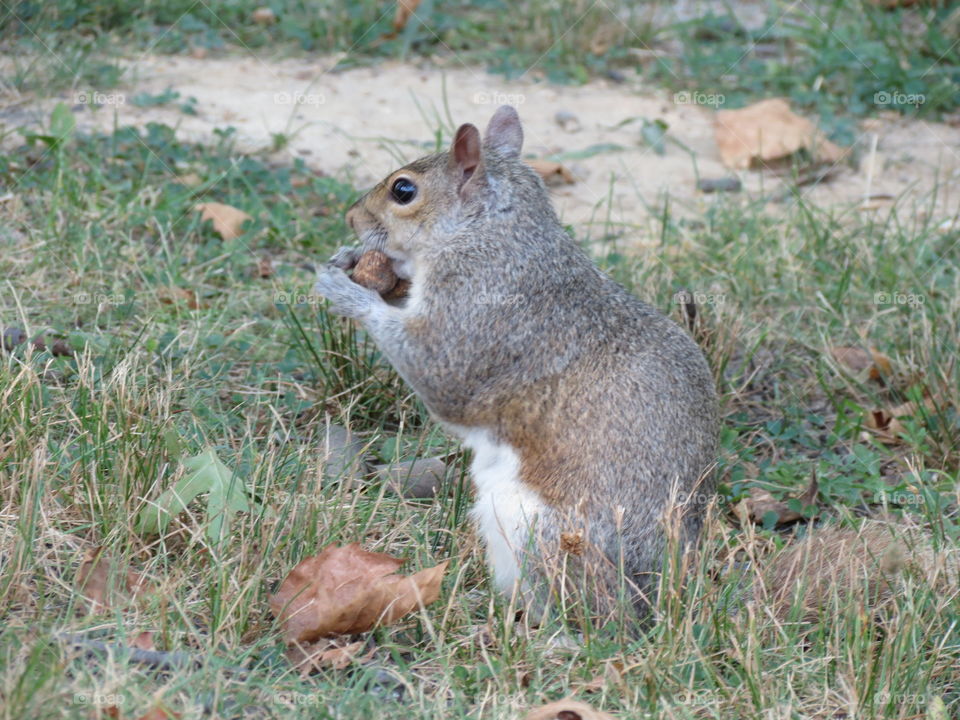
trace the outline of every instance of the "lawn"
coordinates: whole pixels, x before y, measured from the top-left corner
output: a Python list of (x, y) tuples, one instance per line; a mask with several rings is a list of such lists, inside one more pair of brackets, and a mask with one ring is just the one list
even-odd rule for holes
[[(770, 557), (818, 524), (854, 526), (864, 517), (890, 517), (922, 527), (936, 547), (955, 552), (960, 539), (960, 229), (953, 176), (933, 190), (949, 203), (895, 201), (875, 210), (812, 203), (803, 187), (779, 199), (747, 193), (708, 195), (678, 211), (668, 200), (649, 212), (654, 249), (631, 253), (622, 226), (585, 248), (599, 265), (643, 299), (683, 322), (677, 291), (692, 288), (699, 303), (694, 333), (713, 366), (723, 406), (718, 500), (696, 558), (684, 572), (665, 567), (655, 623), (636, 636), (615, 624), (585, 632), (560, 621), (530, 629), (493, 590), (467, 516), (471, 495), (465, 450), (447, 438), (355, 325), (328, 314), (313, 290), (313, 267), (351, 239), (342, 215), (360, 193), (348, 179), (238, 148), (236, 134), (224, 126), (205, 142), (189, 142), (163, 123), (96, 133), (76, 129), (66, 98), (79, 87), (126, 88), (117, 60), (143, 51), (242, 53), (246, 45), (286, 57), (341, 51), (343, 68), (391, 60), (449, 62), (451, 52), (502, 74), (525, 68), (539, 56), (544, 81), (587, 83), (637, 65), (637, 48), (656, 47), (662, 56), (642, 67), (648, 82), (671, 90), (721, 88), (738, 105), (776, 93), (817, 118), (838, 142), (875, 110), (871, 97), (891, 86), (929, 98), (902, 113), (949, 120), (958, 96), (957, 5), (884, 10), (871, 4), (817, 3), (815, 15), (791, 12), (753, 26), (722, 10), (663, 25), (657, 4), (598, 8), (596, 4), (527, 2), (507, 15), (499, 2), (423, 4), (422, 18), (389, 39), (392, 4), (276, 2), (274, 24), (252, 23), (250, 3), (63, 2), (0, 7), (7, 98), (1, 102), (5, 152), (0, 157), (0, 602), (0, 718), (139, 718), (152, 709), (162, 718), (521, 718), (533, 707), (572, 695), (620, 718), (960, 717), (960, 596), (909, 575), (879, 616), (854, 598), (832, 599), (814, 621), (776, 617), (743, 589)], [(390, 626), (344, 640), (363, 643), (353, 662), (302, 676), (291, 664), (267, 599), (294, 565), (328, 545), (354, 543), (403, 558), (409, 573), (450, 560), (438, 601)], [(142, 514), (188, 473), (190, 458), (212, 451), (244, 491), (248, 507), (214, 533), (203, 496), (156, 534), (143, 531)], [(448, 471), (435, 499), (404, 498), (381, 475), (332, 472), (323, 451), (331, 427), (351, 428), (371, 464), (440, 456)], [(814, 472), (819, 481), (816, 517), (786, 528), (738, 522), (737, 507), (757, 487), (783, 499), (800, 495)], [(91, 613), (79, 577), (96, 553), (109, 568), (110, 606)], [(241, 209), (251, 217), (237, 236), (217, 231), (195, 207), (212, 201)], [(715, 75), (728, 54), (750, 50), (733, 77)], [(838, 350), (849, 346), (875, 353), (865, 365), (852, 367)], [(130, 648), (137, 641), (158, 651), (161, 665), (139, 661)], [(124, 591), (128, 570), (144, 576), (141, 592)], [(421, 140), (448, 139), (443, 128), (423, 126)]]

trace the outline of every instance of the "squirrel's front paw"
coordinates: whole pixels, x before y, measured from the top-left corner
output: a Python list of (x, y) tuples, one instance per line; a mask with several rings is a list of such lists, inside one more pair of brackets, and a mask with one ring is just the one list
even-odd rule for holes
[(350, 247), (343, 247), (336, 251), (328, 262), (328, 264), (346, 271), (355, 267), (363, 252), (362, 246), (352, 246)]
[(354, 282), (342, 269), (328, 264), (318, 272), (317, 281), (315, 287), (316, 292), (330, 301), (330, 312), (343, 316), (360, 319), (369, 313), (377, 302), (383, 302), (377, 293)]

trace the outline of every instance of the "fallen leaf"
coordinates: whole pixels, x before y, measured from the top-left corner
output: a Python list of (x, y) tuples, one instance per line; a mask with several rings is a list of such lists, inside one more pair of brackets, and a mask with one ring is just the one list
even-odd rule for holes
[(818, 492), (818, 481), (815, 473), (813, 474), (808, 487), (798, 498), (792, 498), (781, 501), (774, 498), (770, 492), (758, 487), (750, 487), (749, 496), (740, 502), (740, 516), (757, 523), (768, 524), (768, 517), (773, 519), (773, 525), (781, 525), (791, 523), (806, 517), (804, 510), (809, 506), (816, 506), (816, 500)]
[(130, 570), (123, 574), (117, 571), (116, 564), (109, 556), (105, 555), (103, 547), (94, 547), (85, 551), (76, 579), (76, 588), (90, 603), (89, 613), (93, 613), (110, 608), (131, 598), (142, 594), (146, 588), (146, 577)]
[(195, 187), (202, 184), (203, 180), (196, 172), (190, 172), (176, 177), (174, 181), (176, 183), (188, 187)]
[(327, 668), (339, 670), (346, 668), (354, 661), (368, 659), (376, 649), (372, 648), (363, 658), (358, 657), (366, 642), (360, 641), (343, 646), (337, 646), (328, 640), (324, 640), (319, 642), (306, 645), (296, 644), (288, 648), (285, 654), (295, 669), (299, 670), (302, 676), (308, 675), (312, 672)]
[(585, 545), (584, 534), (582, 530), (572, 532), (561, 532), (560, 539), (561, 550), (569, 554), (578, 556), (582, 555), (585, 549)]
[(435, 601), (439, 595), (440, 585), (449, 560), (410, 576), (395, 575), (403, 561), (388, 555), (363, 550), (357, 542), (342, 547), (328, 546), (319, 554), (302, 560), (287, 576), (269, 602), (271, 610), (284, 627), (284, 636), (287, 643), (309, 643), (323, 637), (367, 632), (375, 627), (394, 623), (401, 617)]
[(884, 376), (892, 375), (892, 366), (889, 358), (872, 347), (868, 349), (855, 346), (839, 346), (829, 348), (829, 352), (835, 361), (857, 373), (863, 372), (869, 369), (868, 379), (879, 382)]
[(873, 411), (866, 417), (866, 426), (873, 431), (879, 440), (885, 444), (897, 444), (902, 442), (902, 434), (906, 431), (906, 427), (902, 421), (903, 418), (912, 417), (924, 418), (922, 416), (937, 412), (936, 404), (931, 396), (926, 396), (922, 403), (907, 401), (889, 410), (882, 409)]
[(717, 111), (715, 119), (715, 137), (722, 162), (728, 167), (734, 169), (747, 169), (756, 163), (786, 158), (801, 149), (806, 149), (818, 162), (837, 163), (845, 157), (848, 151), (831, 142), (808, 120), (793, 113), (786, 101), (778, 97), (762, 101), (741, 109)]
[(548, 704), (530, 711), (523, 720), (615, 720), (612, 715), (595, 709), (585, 703), (570, 699)]
[(252, 220), (251, 216), (245, 212), (229, 205), (216, 202), (209, 202), (196, 205), (195, 210), (201, 212), (201, 222), (212, 221), (214, 230), (225, 240), (233, 240), (243, 234), (243, 224), (247, 221)]
[(256, 269), (256, 277), (263, 279), (271, 278), (274, 273), (274, 268), (270, 257), (264, 256), (258, 262)]
[(138, 649), (152, 651), (156, 649), (155, 644), (153, 639), (154, 633), (153, 631), (145, 631), (138, 634), (131, 643), (131, 646)]
[(174, 720), (181, 717), (181, 714), (168, 710), (159, 706), (153, 708), (139, 718), (137, 720)]
[(185, 510), (187, 505), (201, 494), (207, 493), (206, 534), (208, 539), (215, 543), (228, 536), (232, 518), (238, 512), (249, 512), (251, 508), (245, 483), (225, 466), (211, 447), (198, 455), (182, 461), (187, 473), (173, 487), (168, 489), (154, 502), (140, 512), (137, 522), (137, 531), (142, 534), (154, 535), (163, 533), (173, 518)]
[(407, 24), (411, 16), (413, 15), (420, 4), (421, 0), (397, 0), (396, 10), (393, 22), (393, 27), (395, 32), (401, 31)]
[(272, 9), (268, 7), (261, 7), (256, 9), (255, 9), (251, 15), (253, 22), (260, 25), (269, 25), (275, 23), (278, 18)]
[(604, 670), (588, 682), (584, 684), (579, 688), (585, 692), (597, 692), (606, 689), (617, 688), (623, 685), (623, 679), (624, 663), (616, 661), (609, 661), (605, 663)]
[(576, 182), (575, 177), (570, 170), (560, 163), (546, 160), (532, 159), (525, 162), (536, 171), (547, 185), (562, 184), (572, 184)]
[(194, 291), (190, 289), (173, 286), (166, 286), (157, 288), (157, 296), (160, 302), (164, 304), (169, 304), (186, 303), (189, 309), (200, 309), (201, 305)]

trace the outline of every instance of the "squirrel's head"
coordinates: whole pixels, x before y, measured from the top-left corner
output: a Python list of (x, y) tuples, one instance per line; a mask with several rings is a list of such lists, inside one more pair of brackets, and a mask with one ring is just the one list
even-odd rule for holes
[(393, 172), (358, 201), (347, 213), (346, 221), (356, 233), (365, 249), (382, 250), (396, 261), (412, 260), (417, 253), (477, 225), (506, 220), (492, 216), (515, 212), (517, 197), (546, 197), (542, 184), (535, 172), (519, 159), (523, 138), (519, 115), (511, 106), (501, 106), (494, 114), (483, 137), (473, 124), (460, 125), (449, 151), (424, 157)]

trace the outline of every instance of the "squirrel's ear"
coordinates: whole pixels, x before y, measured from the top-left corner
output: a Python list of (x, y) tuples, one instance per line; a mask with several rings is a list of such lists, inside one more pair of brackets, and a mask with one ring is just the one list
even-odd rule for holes
[(481, 162), (481, 141), (478, 129), (473, 124), (464, 124), (458, 128), (450, 152), (450, 166), (460, 173), (459, 184), (460, 188), (471, 178)]
[(519, 116), (517, 112), (512, 106), (502, 105), (497, 110), (489, 122), (483, 142), (489, 147), (509, 156), (519, 156), (523, 140), (523, 134)]

